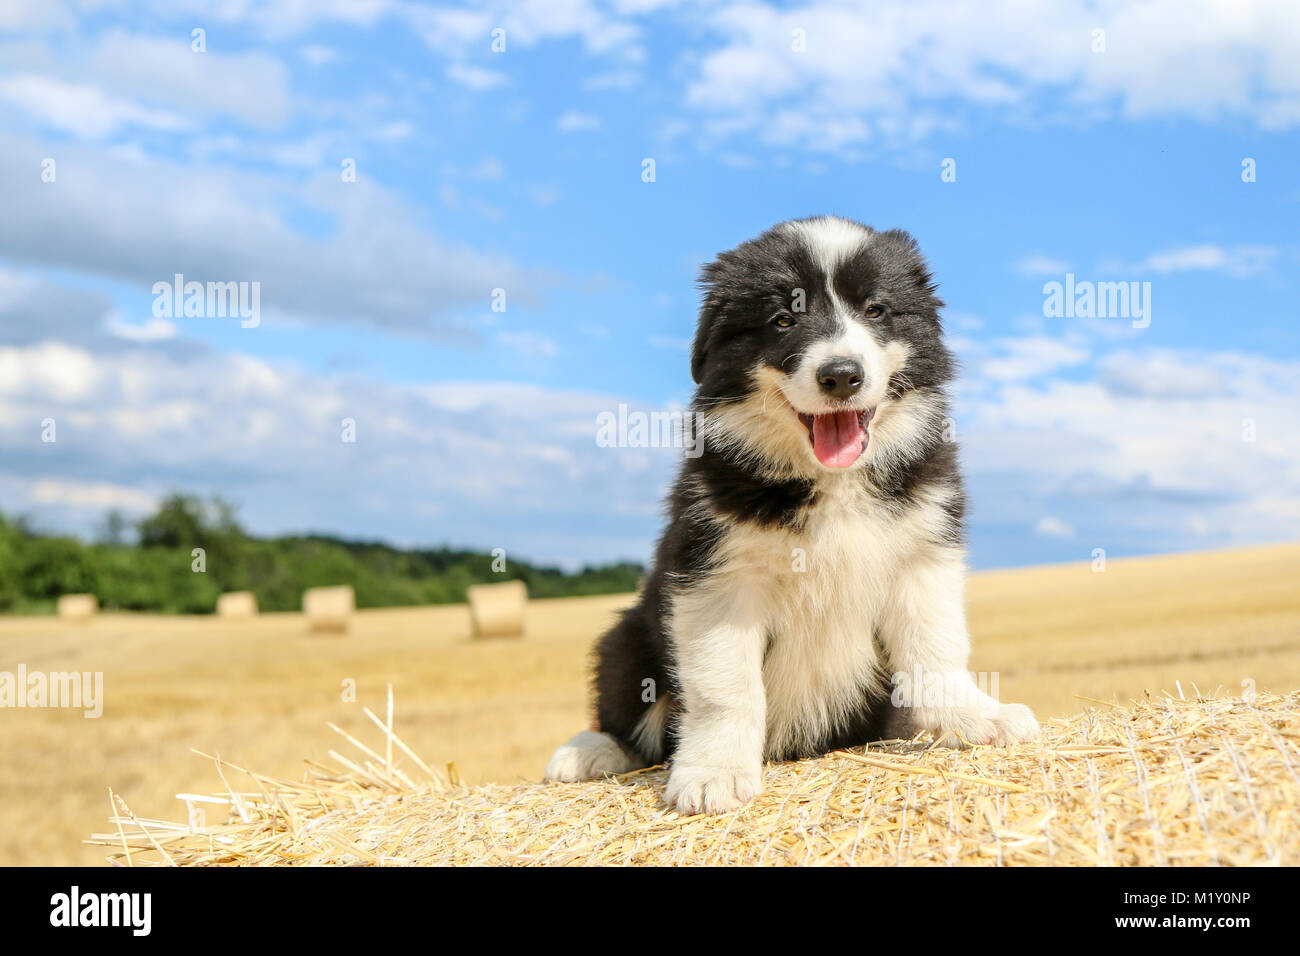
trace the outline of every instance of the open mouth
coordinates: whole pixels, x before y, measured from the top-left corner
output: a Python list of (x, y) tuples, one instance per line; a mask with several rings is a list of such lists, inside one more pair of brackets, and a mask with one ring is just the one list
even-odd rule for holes
[(840, 411), (814, 415), (798, 412), (798, 417), (807, 429), (811, 446), (816, 457), (825, 466), (835, 468), (848, 468), (863, 454), (869, 441), (869, 428), (875, 409), (848, 409)]

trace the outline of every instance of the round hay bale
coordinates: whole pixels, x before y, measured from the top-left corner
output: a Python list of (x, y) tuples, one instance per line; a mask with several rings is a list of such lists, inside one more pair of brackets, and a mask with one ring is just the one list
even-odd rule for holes
[(525, 583), (516, 581), (471, 586), (467, 592), (475, 638), (522, 636), (524, 631), (524, 617), (528, 597)]
[(237, 591), (220, 594), (216, 607), (216, 612), (219, 617), (226, 618), (243, 618), (256, 616), (258, 612), (258, 606), (255, 594), (250, 591)]
[(92, 594), (81, 593), (83, 594), (67, 594), (60, 596), (57, 602), (57, 614), (60, 619), (78, 621), (87, 620), (93, 617), (98, 613), (99, 607), (97, 597)]
[(303, 594), (303, 610), (308, 622), (310, 630), (314, 632), (329, 631), (347, 631), (350, 618), (355, 609), (355, 598), (354, 589), (347, 585), (338, 586), (309, 588)]

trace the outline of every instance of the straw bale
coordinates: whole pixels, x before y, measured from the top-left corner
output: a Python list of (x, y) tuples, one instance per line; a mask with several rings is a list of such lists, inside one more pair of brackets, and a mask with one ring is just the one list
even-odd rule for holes
[(271, 778), (216, 760), (225, 790), (212, 796), (180, 795), (186, 802), (209, 801), (209, 825), (199, 827), (137, 818), (119, 802), (109, 830), (89, 841), (112, 848), (112, 863), (177, 865), (948, 865), (1300, 865), (1300, 691), (1286, 696), (1145, 699), (1128, 706), (1107, 703), (1047, 724), (1040, 740), (1007, 748), (937, 749), (918, 738), (765, 767), (763, 794), (730, 814), (682, 817), (662, 804), (666, 770), (658, 768), (585, 783), (462, 785), (451, 764), (443, 775), (415, 756), (392, 731), (391, 695), (387, 722), (364, 710), (381, 735), (373, 747), (337, 728), (355, 754), (331, 753), (333, 766), (313, 766), (299, 783)]
[(526, 586), (522, 581), (508, 581), (499, 583), (473, 585), (467, 592), (474, 634), (475, 638), (522, 636), (524, 629), (525, 610), (528, 598)]
[(303, 610), (308, 622), (309, 628), (312, 632), (331, 631), (346, 631), (355, 608), (355, 593), (350, 585), (310, 588), (303, 592)]
[(64, 594), (59, 597), (57, 603), (57, 614), (59, 618), (71, 621), (82, 621), (90, 619), (98, 613), (99, 607), (97, 598), (94, 594), (80, 593), (78, 594)]
[(256, 616), (258, 612), (258, 606), (255, 594), (250, 591), (236, 591), (221, 594), (217, 600), (216, 612), (219, 617), (226, 618), (243, 618)]

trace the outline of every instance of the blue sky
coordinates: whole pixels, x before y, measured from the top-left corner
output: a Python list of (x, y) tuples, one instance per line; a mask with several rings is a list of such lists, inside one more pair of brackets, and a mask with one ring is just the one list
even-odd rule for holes
[[(621, 404), (650, 411), (686, 403), (700, 263), (786, 217), (833, 213), (915, 234), (939, 278), (949, 337), (965, 369), (956, 391), (956, 423), (971, 491), (971, 563), (987, 567), (1244, 544), (1300, 536), (1300, 338), (1294, 305), (1300, 268), (1300, 18), (1287, 3), (1071, 2), (676, 3), (645, 0), (433, 5), (398, 2), (21, 2), (0, 13), (0, 509), (48, 528), (91, 534), (109, 506), (141, 514), (172, 488), (225, 496), (255, 533), (319, 530), (410, 544), (465, 544), (565, 564), (649, 556), (675, 452), (596, 446), (596, 416)], [(180, 272), (189, 280), (260, 282), (261, 320), (154, 316), (152, 286)], [(1044, 283), (1076, 281), (1150, 283), (1150, 325), (1136, 329), (1128, 316), (1046, 317)], [(355, 420), (357, 442), (340, 441), (342, 419)], [(46, 418), (56, 422), (57, 441), (41, 441)]]

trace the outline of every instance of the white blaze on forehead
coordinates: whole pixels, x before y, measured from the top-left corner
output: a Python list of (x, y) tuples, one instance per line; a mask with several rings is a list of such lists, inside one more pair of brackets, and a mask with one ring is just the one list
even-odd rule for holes
[(852, 311), (838, 296), (834, 287), (835, 274), (843, 263), (867, 243), (875, 233), (858, 224), (835, 217), (823, 217), (815, 219), (790, 223), (791, 229), (801, 237), (803, 242), (816, 260), (824, 276), (825, 291), (831, 304), (839, 335), (851, 336), (854, 325)]
[(832, 282), (835, 271), (846, 258), (866, 244), (875, 235), (872, 231), (856, 223), (835, 217), (822, 217), (815, 219), (789, 223), (789, 228), (801, 236), (808, 247), (814, 254), (826, 276), (828, 287)]

